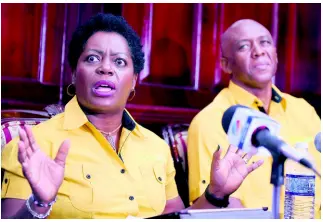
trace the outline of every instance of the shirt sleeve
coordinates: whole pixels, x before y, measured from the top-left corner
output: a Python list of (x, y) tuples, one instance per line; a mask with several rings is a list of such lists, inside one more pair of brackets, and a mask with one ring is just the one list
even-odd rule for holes
[(5, 171), (3, 180), (2, 185), (1, 198), (10, 198), (21, 199), (25, 200), (26, 199), (30, 196), (31, 192), (30, 186), (28, 182), (25, 178), (20, 176), (17, 174), (6, 171)]
[[(23, 199), (27, 199), (31, 193), (31, 189), (29, 184), (27, 180), (24, 176), (22, 170), (21, 164), (18, 160), (18, 144), (19, 138), (17, 137), (12, 140), (3, 148), (2, 152), (2, 156), (1, 167), (4, 172), (4, 177), (2, 181), (2, 185), (1, 198), (10, 198)], [(39, 146), (46, 155), (50, 155), (50, 143), (44, 141), (42, 134), (38, 130), (33, 127), (33, 133), (36, 141)]]
[[(309, 126), (312, 130), (312, 136), (313, 140), (309, 143), (309, 152), (312, 157), (313, 157), (316, 169), (317, 168), (320, 172), (321, 166), (321, 153), (317, 151), (314, 142), (315, 137), (317, 133), (321, 132), (321, 121), (314, 108), (308, 104), (310, 107), (309, 116), (308, 114), (309, 119), (308, 120)], [(321, 212), (321, 179), (317, 176), (316, 175), (315, 184), (315, 218), (320, 218)]]
[[(188, 153), (189, 175), (189, 198), (191, 203), (201, 196), (205, 191), (206, 188), (210, 181), (211, 166), (213, 154), (219, 145), (222, 149), (222, 158), (226, 152), (229, 145), (226, 135), (222, 128), (221, 121), (223, 111), (219, 110), (212, 113), (212, 116), (208, 116), (208, 113), (201, 113), (202, 116), (197, 116), (192, 122), (189, 129), (188, 134)], [(237, 191), (230, 197), (235, 197), (239, 199), (239, 192)]]
[(21, 165), (18, 161), (18, 145), (17, 147), (18, 138), (15, 138), (9, 143), (5, 146), (2, 152), (2, 159), (1, 168), (5, 171), (4, 176), (2, 182), (2, 187), (1, 198), (10, 198), (23, 199), (27, 199), (30, 194), (31, 194), (31, 190), (28, 181), (24, 178)]
[(169, 148), (167, 144), (167, 157), (166, 176), (167, 176), (166, 183), (166, 200), (169, 200), (175, 198), (179, 195), (178, 193), (177, 186), (175, 181), (175, 177), (176, 171), (174, 167), (173, 159), (171, 155), (170, 149)]

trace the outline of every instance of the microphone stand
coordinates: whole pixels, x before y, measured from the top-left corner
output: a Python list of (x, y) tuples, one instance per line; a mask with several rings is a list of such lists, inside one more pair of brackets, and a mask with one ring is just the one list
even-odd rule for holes
[(271, 152), (273, 159), (270, 183), (274, 185), (273, 192), (273, 197), (272, 206), (273, 218), (276, 219), (280, 219), (279, 211), (280, 209), (280, 193), (281, 187), (284, 183), (284, 165), (285, 161), (287, 158), (285, 156), (275, 152)]

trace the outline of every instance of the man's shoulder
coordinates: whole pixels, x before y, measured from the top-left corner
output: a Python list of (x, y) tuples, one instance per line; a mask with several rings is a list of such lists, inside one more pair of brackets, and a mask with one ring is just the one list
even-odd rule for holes
[(214, 125), (214, 123), (219, 123), (219, 120), (221, 123), (222, 116), (226, 109), (227, 109), (235, 103), (229, 91), (225, 88), (215, 97), (213, 101), (200, 111), (193, 119), (191, 125), (202, 125), (209, 124)]
[(311, 105), (303, 98), (296, 97), (290, 94), (286, 93), (282, 93), (283, 97), (286, 101), (287, 105), (287, 107), (292, 108), (296, 108), (309, 109), (313, 109), (315, 108)]

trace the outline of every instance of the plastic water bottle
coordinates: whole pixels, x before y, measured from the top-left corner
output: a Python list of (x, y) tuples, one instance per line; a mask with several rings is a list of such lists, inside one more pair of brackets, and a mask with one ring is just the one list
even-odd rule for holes
[[(284, 214), (284, 219), (314, 219), (315, 190), (315, 174), (309, 169), (291, 160), (287, 160), (285, 164), (286, 177), (285, 178), (285, 191)], [(303, 153), (307, 158), (312, 159), (308, 153), (308, 143), (299, 143), (295, 145), (297, 152)]]

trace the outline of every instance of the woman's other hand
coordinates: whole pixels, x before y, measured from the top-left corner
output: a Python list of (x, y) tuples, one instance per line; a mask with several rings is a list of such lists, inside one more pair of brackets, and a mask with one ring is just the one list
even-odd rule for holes
[(34, 138), (31, 128), (27, 126), (26, 128), (19, 131), (19, 135), (20, 139), (18, 143), (18, 159), (22, 166), (22, 170), (24, 175), (28, 181), (31, 187), (33, 193), (37, 199), (43, 203), (48, 203), (55, 199), (55, 198), (64, 178), (65, 163), (66, 159), (70, 146), (69, 140), (65, 140), (61, 145), (58, 150), (57, 154), (54, 160), (47, 156), (39, 147)]

